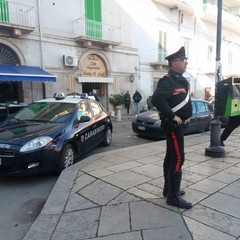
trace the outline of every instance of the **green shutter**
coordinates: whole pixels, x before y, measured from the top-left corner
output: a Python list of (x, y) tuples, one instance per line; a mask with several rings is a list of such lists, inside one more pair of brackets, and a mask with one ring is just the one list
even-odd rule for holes
[(101, 0), (85, 0), (85, 17), (86, 15), (85, 24), (85, 32), (86, 36), (96, 38), (102, 38), (102, 13)]
[(9, 12), (8, 1), (6, 0), (0, 0), (0, 21), (3, 22), (9, 22)]

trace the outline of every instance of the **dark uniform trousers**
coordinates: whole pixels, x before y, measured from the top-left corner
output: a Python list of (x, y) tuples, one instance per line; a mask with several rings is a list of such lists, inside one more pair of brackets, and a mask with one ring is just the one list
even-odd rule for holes
[(239, 126), (240, 126), (240, 116), (231, 116), (230, 118), (229, 116), (229, 121), (227, 126), (224, 130), (221, 136), (221, 141), (225, 141), (230, 135), (233, 131), (235, 129)]
[(186, 125), (181, 125), (177, 127), (172, 131), (168, 133), (167, 134), (166, 139), (167, 137), (167, 149), (163, 167), (164, 167), (164, 174), (165, 182), (168, 182), (168, 175), (173, 176), (171, 175), (178, 171), (182, 169), (181, 168), (183, 164), (185, 159), (184, 148), (184, 134), (186, 129)]

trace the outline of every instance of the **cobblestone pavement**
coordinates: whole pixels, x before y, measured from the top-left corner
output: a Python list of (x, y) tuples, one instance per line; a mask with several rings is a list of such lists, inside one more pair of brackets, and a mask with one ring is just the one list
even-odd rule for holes
[(185, 140), (186, 158), (183, 170), (182, 188), (186, 190), (185, 198), (193, 203), (193, 208), (189, 210), (183, 210), (166, 205), (166, 200), (162, 195), (163, 177), (162, 166), (165, 153), (165, 141), (159, 141), (96, 154), (82, 161), (63, 171), (51, 193), (42, 211), (25, 236), (24, 240), (114, 240), (223, 240), (240, 240), (240, 151), (239, 146), (240, 132), (237, 128), (226, 142), (225, 152), (226, 156), (222, 158), (213, 158), (205, 155), (205, 148), (209, 146), (210, 138), (210, 132), (186, 136)]

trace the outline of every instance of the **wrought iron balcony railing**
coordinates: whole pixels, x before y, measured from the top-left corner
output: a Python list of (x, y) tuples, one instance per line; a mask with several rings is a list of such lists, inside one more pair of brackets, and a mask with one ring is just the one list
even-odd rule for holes
[(12, 2), (5, 0), (0, 0), (0, 27), (15, 28), (17, 27), (21, 29), (22, 28), (26, 28), (33, 29), (35, 25), (35, 15), (33, 6), (29, 6)]

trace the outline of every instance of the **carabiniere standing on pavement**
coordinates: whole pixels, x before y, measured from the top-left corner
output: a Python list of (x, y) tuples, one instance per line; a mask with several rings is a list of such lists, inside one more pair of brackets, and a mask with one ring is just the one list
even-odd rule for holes
[(164, 184), (163, 195), (167, 197), (166, 201), (168, 205), (174, 206), (185, 209), (190, 209), (193, 205), (180, 197), (186, 193), (182, 190), (180, 190), (182, 175), (182, 166), (185, 160), (184, 153), (184, 134), (188, 123), (192, 114), (192, 108), (191, 101), (189, 97), (189, 82), (181, 75), (185, 72), (188, 63), (185, 53), (185, 48), (181, 47), (178, 51), (166, 57), (169, 63), (169, 73), (159, 80), (157, 87), (152, 97), (152, 102), (159, 112), (161, 121), (161, 126), (166, 134), (167, 147), (163, 167), (165, 184)]

